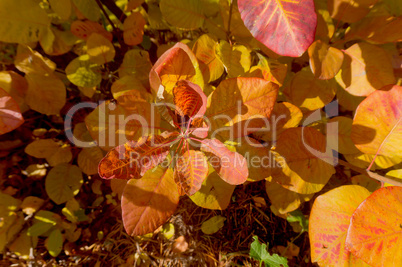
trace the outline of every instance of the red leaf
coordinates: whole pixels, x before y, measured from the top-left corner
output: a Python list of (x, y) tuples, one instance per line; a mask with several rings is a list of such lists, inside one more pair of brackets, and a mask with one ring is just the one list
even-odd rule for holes
[(317, 21), (317, 16), (314, 9), (314, 0), (299, 0), (295, 1), (277, 0), (268, 1), (254, 0), (239, 0), (238, 3), (240, 13), (245, 25), (256, 39), (261, 42), (276, 53), (285, 56), (299, 57), (305, 52), (314, 40)]
[(125, 229), (128, 234), (133, 236), (146, 234), (154, 231), (165, 222), (175, 211), (179, 200), (179, 196), (176, 184), (173, 179), (173, 173), (171, 169), (164, 169), (159, 167), (155, 170), (151, 170), (146, 173), (142, 179), (133, 179), (128, 182), (124, 190), (121, 202), (123, 222)]
[(234, 185), (242, 184), (247, 180), (248, 174), (248, 167), (247, 162), (243, 156), (236, 152), (230, 151), (223, 143), (216, 139), (204, 139), (201, 145), (201, 150), (208, 153), (212, 154), (208, 159), (210, 163), (218, 173), (223, 180), (228, 183)]
[(356, 210), (352, 216), (346, 239), (346, 246), (352, 254), (366, 262), (372, 266), (402, 266), (402, 254), (400, 245), (402, 241), (402, 223), (401, 219), (402, 203), (402, 188), (395, 186), (382, 188), (377, 190), (366, 199)]
[(208, 174), (208, 165), (207, 160), (204, 154), (200, 151), (188, 150), (177, 160), (174, 173), (174, 179), (180, 190), (184, 192), (190, 196), (196, 193), (201, 187), (201, 185), (207, 176)]
[(11, 131), (19, 127), (24, 121), (24, 120), (20, 111), (20, 109), (16, 101), (4, 90), (0, 88), (0, 135)]
[(178, 134), (177, 132), (169, 133), (166, 132), (161, 135), (154, 135), (141, 137), (138, 142), (130, 141), (123, 145), (118, 146), (109, 152), (100, 162), (98, 168), (100, 176), (105, 179), (138, 179), (148, 170), (160, 164), (166, 157), (169, 152), (170, 146), (174, 141)]

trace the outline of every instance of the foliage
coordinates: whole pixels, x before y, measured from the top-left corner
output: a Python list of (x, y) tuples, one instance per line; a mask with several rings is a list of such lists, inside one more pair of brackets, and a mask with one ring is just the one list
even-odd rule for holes
[[(185, 197), (200, 207), (220, 211), (240, 203), (232, 196), (234, 191), (255, 182), (263, 181), (272, 212), (288, 221), (300, 235), (308, 231), (311, 248), (311, 261), (323, 266), (395, 266), (402, 265), (402, 255), (395, 245), (402, 239), (400, 215), (395, 210), (401, 210), (402, 124), (402, 3), (391, 0), (271, 1), (237, 0), (76, 0), (0, 0), (0, 62), (0, 144), (2, 192), (0, 196), (0, 250), (10, 250), (26, 260), (31, 250), (43, 242), (51, 257), (58, 257), (68, 245), (84, 238), (85, 226), (97, 219), (104, 207), (118, 205), (126, 234), (136, 237), (160, 232)], [(287, 266), (286, 259), (267, 251), (267, 246), (254, 237), (249, 256), (269, 266)], [(203, 223), (201, 229), (204, 234), (216, 234), (227, 224), (233, 223), (229, 217), (217, 215)], [(15, 192), (16, 185), (8, 177), (17, 177), (26, 185), (33, 184), (42, 191)], [(167, 238), (187, 249), (189, 243), (173, 229)], [(142, 254), (137, 255), (144, 263), (150, 260)], [(311, 211), (305, 203), (312, 201)]]

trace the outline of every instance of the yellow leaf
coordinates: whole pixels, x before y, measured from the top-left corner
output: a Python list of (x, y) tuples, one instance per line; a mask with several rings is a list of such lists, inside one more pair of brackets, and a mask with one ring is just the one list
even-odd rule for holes
[(0, 41), (5, 42), (25, 44), (38, 41), (43, 32), (50, 24), (50, 20), (45, 10), (40, 7), (39, 1), (33, 0), (14, 0), (12, 1), (0, 1)]
[(72, 9), (72, 7), (71, 0), (49, 0), (50, 5), (52, 9), (62, 20), (66, 20), (70, 17)]
[(56, 64), (50, 60), (42, 56), (39, 52), (32, 50), (29, 46), (23, 45), (18, 45), (17, 54), (15, 58), (14, 63), (17, 69), (27, 74), (29, 73), (36, 74), (40, 74), (44, 75), (53, 73), (56, 68)]
[(229, 78), (234, 77), (242, 76), (250, 69), (251, 63), (251, 57), (250, 50), (246, 47), (242, 45), (232, 45), (222, 39), (216, 47), (216, 52), (220, 59), (223, 63), (226, 69)]
[(99, 85), (102, 79), (101, 73), (100, 72), (99, 65), (90, 62), (90, 58), (89, 55), (82, 55), (72, 60), (68, 65), (65, 70), (68, 78), (72, 83), (78, 86), (85, 87), (93, 87)]
[(115, 50), (113, 44), (107, 39), (100, 34), (96, 33), (92, 33), (87, 40), (87, 53), (91, 62), (102, 65), (113, 60), (115, 56)]
[(177, 0), (173, 1), (169, 0), (160, 0), (160, 9), (164, 18), (165, 18), (167, 22), (181, 29), (189, 30), (198, 28), (202, 26), (205, 18), (203, 15), (203, 7), (201, 1), (197, 0)]
[(152, 64), (150, 60), (148, 52), (143, 50), (137, 49), (133, 49), (126, 52), (123, 59), (123, 63), (121, 64), (118, 72), (121, 79), (125, 76), (135, 76), (136, 79), (140, 80), (142, 84), (145, 88), (149, 88), (149, 74), (152, 67)]
[(30, 106), (30, 108), (43, 114), (50, 115), (57, 115), (60, 111), (64, 105), (66, 101), (66, 91), (64, 83), (56, 76), (52, 74), (47, 76), (43, 75), (30, 73), (25, 76), (28, 82), (28, 90), (25, 99), (26, 103)]

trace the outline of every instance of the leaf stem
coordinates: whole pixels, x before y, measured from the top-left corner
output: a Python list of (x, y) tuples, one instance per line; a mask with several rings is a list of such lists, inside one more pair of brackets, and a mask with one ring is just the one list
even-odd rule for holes
[(402, 187), (402, 182), (397, 181), (393, 179), (386, 177), (370, 171), (369, 170), (365, 170), (340, 159), (338, 159), (338, 162), (342, 165), (360, 173), (383, 183), (388, 183), (393, 185)]

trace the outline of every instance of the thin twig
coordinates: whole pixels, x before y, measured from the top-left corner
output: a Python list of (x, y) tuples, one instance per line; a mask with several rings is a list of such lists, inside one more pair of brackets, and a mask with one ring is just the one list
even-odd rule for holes
[(397, 181), (391, 178), (386, 177), (370, 171), (360, 168), (349, 163), (340, 159), (338, 159), (338, 161), (340, 164), (349, 168), (360, 173), (383, 183), (388, 183), (393, 185), (402, 187), (402, 182)]
[(113, 22), (109, 17), (106, 11), (103, 6), (103, 4), (99, 1), (101, 0), (95, 0), (99, 7), (102, 11), (104, 14), (106, 18), (109, 22), (111, 25), (113, 29), (113, 32), (117, 32), (117, 28), (115, 26)]

